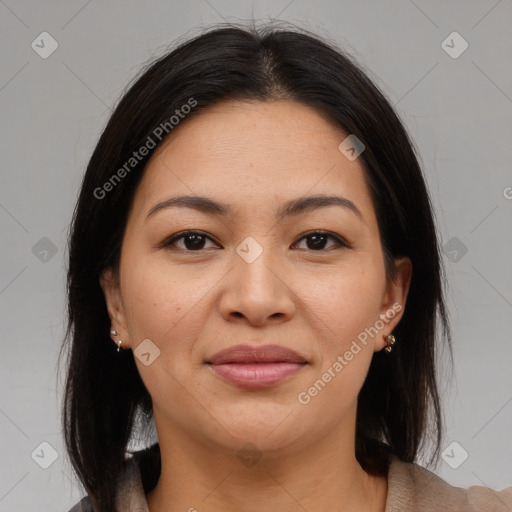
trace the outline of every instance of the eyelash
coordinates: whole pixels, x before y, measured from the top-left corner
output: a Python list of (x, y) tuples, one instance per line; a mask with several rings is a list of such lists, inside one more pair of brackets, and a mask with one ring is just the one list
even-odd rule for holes
[[(173, 235), (160, 244), (159, 248), (165, 248), (169, 250), (175, 250), (177, 249), (185, 252), (194, 253), (199, 253), (206, 249), (192, 250), (177, 248), (174, 245), (175, 242), (190, 235), (198, 235), (206, 238), (216, 243), (213, 239), (203, 232), (195, 230), (190, 230), (186, 231), (183, 231)], [(316, 235), (323, 235), (336, 240), (339, 248), (352, 248), (352, 245), (341, 237), (330, 232), (318, 230), (303, 234), (295, 243), (311, 236)], [(304, 249), (308, 251), (318, 253), (332, 250), (332, 248), (327, 249), (319, 249), (321, 250)]]

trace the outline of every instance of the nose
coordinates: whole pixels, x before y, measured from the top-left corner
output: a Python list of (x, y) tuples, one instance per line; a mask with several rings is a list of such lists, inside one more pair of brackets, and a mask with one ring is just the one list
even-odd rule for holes
[(293, 316), (296, 306), (297, 297), (292, 288), (291, 278), (286, 272), (285, 267), (277, 265), (275, 258), (270, 258), (270, 249), (264, 250), (256, 260), (249, 263), (235, 253), (233, 260), (233, 267), (223, 282), (224, 287), (219, 304), (220, 313), (226, 321), (248, 323), (253, 326), (261, 326), (269, 323), (276, 324), (288, 321)]

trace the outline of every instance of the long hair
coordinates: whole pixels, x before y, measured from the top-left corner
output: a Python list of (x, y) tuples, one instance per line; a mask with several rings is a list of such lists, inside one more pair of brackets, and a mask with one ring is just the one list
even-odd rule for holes
[[(356, 135), (366, 146), (359, 158), (376, 212), (388, 279), (394, 279), (394, 259), (403, 255), (412, 259), (413, 271), (405, 312), (394, 333), (399, 341), (390, 356), (381, 352), (374, 354), (366, 379), (358, 397), (355, 456), (365, 471), (371, 474), (384, 474), (389, 452), (405, 462), (415, 462), (429, 442), (433, 443), (431, 463), (439, 456), (443, 425), (436, 373), (436, 355), (440, 342), (446, 340), (451, 351), (451, 337), (443, 290), (445, 279), (430, 198), (414, 146), (389, 101), (351, 56), (332, 43), (300, 29), (250, 28), (231, 25), (216, 27), (182, 43), (143, 69), (116, 106), (93, 152), (84, 176), (69, 232), (69, 266), (67, 275), (68, 325), (61, 350), (69, 348), (62, 417), (66, 447), (74, 469), (97, 511), (113, 511), (117, 476), (123, 466), (138, 413), (151, 420), (152, 400), (138, 373), (131, 350), (118, 353), (109, 335), (110, 321), (99, 278), (104, 269), (119, 270), (120, 251), (130, 205), (146, 164), (161, 141), (154, 135), (157, 127), (171, 129), (169, 120), (185, 105), (195, 105), (188, 109), (187, 119), (222, 101), (237, 100), (271, 101), (285, 99), (308, 105), (346, 133)], [(161, 470), (158, 444), (136, 455), (141, 461), (145, 493), (155, 487)], [(150, 137), (155, 146), (133, 163), (133, 152), (146, 144)]]

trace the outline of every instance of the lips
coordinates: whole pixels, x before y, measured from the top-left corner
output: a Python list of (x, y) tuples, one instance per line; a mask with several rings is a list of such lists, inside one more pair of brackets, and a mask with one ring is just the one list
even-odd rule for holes
[(215, 354), (207, 363), (213, 364), (252, 363), (306, 363), (307, 361), (297, 353), (284, 347), (277, 345), (268, 345), (256, 347), (252, 347), (245, 345), (238, 345), (221, 351)]
[(278, 345), (269, 345), (254, 347), (246, 345), (238, 345), (218, 352), (205, 363), (219, 376), (229, 383), (246, 388), (259, 388), (273, 386), (287, 379), (298, 372), (308, 364), (304, 358), (294, 351)]

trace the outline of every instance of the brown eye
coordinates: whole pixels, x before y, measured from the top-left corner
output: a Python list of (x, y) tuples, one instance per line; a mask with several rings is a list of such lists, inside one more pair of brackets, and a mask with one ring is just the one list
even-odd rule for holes
[(299, 239), (300, 240), (307, 240), (306, 245), (307, 245), (306, 250), (317, 251), (321, 251), (330, 249), (331, 248), (325, 249), (329, 239), (335, 240), (335, 247), (343, 247), (350, 248), (350, 245), (338, 236), (328, 232), (318, 231), (314, 231), (316, 232), (309, 233)]
[[(186, 231), (177, 234), (166, 240), (162, 245), (162, 247), (169, 248), (171, 249), (176, 247), (185, 251), (192, 252), (199, 251), (205, 249), (205, 244), (207, 240), (211, 240), (211, 238), (201, 232), (195, 231)], [(176, 242), (180, 241), (183, 240), (183, 241), (181, 246), (177, 246)]]

